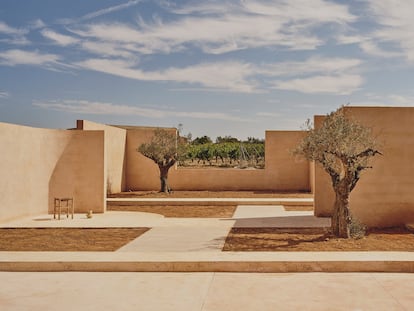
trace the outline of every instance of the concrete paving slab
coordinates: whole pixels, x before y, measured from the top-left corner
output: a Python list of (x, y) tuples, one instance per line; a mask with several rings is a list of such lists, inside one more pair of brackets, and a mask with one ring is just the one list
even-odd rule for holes
[(148, 231), (143, 235), (118, 250), (121, 252), (195, 252), (206, 251), (221, 252), (228, 234), (231, 226), (219, 226), (181, 227), (179, 229), (176, 227), (157, 227)]
[(98, 214), (93, 214), (93, 218), (87, 218), (85, 214), (75, 214), (74, 219), (63, 217), (59, 220), (53, 218), (53, 215), (47, 214), (26, 217), (21, 219), (0, 223), (0, 228), (18, 228), (27, 227), (31, 228), (66, 227), (89, 228), (106, 227), (152, 227), (157, 226), (164, 221), (164, 216), (158, 214), (135, 212), (123, 212), (107, 211), (109, 212)]
[[(414, 303), (414, 296), (401, 298), (393, 295), (380, 285), (376, 278), (378, 274), (330, 274), (312, 273), (310, 274), (286, 274), (282, 275), (244, 274), (216, 274), (202, 311), (225, 310), (260, 310), (264, 311), (279, 310), (410, 310)], [(392, 274), (390, 278), (394, 286), (400, 288), (405, 286), (398, 282), (398, 275)], [(409, 287), (414, 288), (414, 275), (405, 276)]]
[(322, 218), (313, 216), (313, 211), (287, 211), (281, 206), (268, 205), (264, 206), (256, 205), (239, 205), (234, 213), (233, 217), (236, 221), (233, 227), (238, 228), (327, 228), (331, 226), (330, 218)]
[(236, 228), (328, 228), (332, 225), (329, 218), (320, 218), (313, 216), (284, 216), (280, 217), (250, 218), (237, 219), (233, 227)]
[(0, 304), (2, 309), (10, 311), (31, 310), (51, 310), (58, 309), (63, 311), (76, 310), (80, 311), (93, 310), (147, 310), (189, 310), (193, 311), (230, 310), (316, 310), (320, 311), (331, 310), (343, 311), (354, 310), (411, 310), (414, 303), (412, 291), (414, 287), (414, 274), (376, 273), (291, 273), (287, 274), (225, 273), (86, 273), (69, 272), (63, 273), (24, 273), (0, 272), (1, 283), (0, 288)]
[(269, 217), (290, 216), (304, 216), (313, 215), (313, 211), (286, 211), (282, 205), (239, 205), (236, 210), (232, 218), (234, 219), (247, 218), (260, 218)]
[(183, 310), (201, 310), (213, 277), (213, 273), (182, 273), (178, 274), (148, 273), (33, 273), (9, 273), (1, 272), (0, 276), (2, 280), (0, 287), (0, 305), (2, 310), (12, 311), (23, 310), (57, 310), (68, 311), (123, 310), (170, 311)]

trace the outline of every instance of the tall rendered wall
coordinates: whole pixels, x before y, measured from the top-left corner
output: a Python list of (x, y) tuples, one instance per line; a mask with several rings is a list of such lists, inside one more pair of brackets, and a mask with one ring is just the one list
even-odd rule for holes
[(306, 134), (304, 131), (266, 131), (265, 150), (266, 161), (265, 172), (265, 184), (271, 184), (271, 190), (276, 190), (281, 191), (285, 190), (294, 191), (311, 191), (310, 177), (309, 162), (301, 158), (296, 157), (292, 155), (292, 151)]
[(0, 145), (2, 149), (0, 156), (0, 220), (3, 221), (19, 217), (51, 212), (53, 208), (53, 197), (58, 196), (73, 196), (75, 200), (75, 212), (85, 212), (89, 210), (102, 213), (105, 209), (103, 146), (103, 132), (88, 132), (41, 129), (10, 124), (0, 123)]
[(106, 185), (108, 193), (117, 193), (126, 190), (126, 181), (125, 176), (126, 160), (125, 156), (126, 144), (126, 130), (121, 128), (106, 125), (84, 120), (77, 120), (77, 129), (82, 130), (100, 130), (104, 131), (105, 141), (105, 145)]
[[(205, 169), (171, 168), (169, 175), (170, 186), (175, 190), (261, 190), (284, 191), (310, 191), (309, 162), (297, 159), (291, 155), (290, 151), (294, 148), (304, 134), (300, 131), (267, 131), (265, 149), (266, 160), (265, 169), (261, 170), (237, 169)], [(158, 168), (153, 162), (140, 154), (136, 151), (139, 145), (150, 140), (153, 134), (154, 128), (143, 128), (127, 131), (127, 149), (126, 154), (127, 162), (126, 177), (128, 190), (158, 190), (160, 185)]]
[[(346, 113), (363, 124), (372, 128), (374, 134), (380, 143), (380, 149), (383, 155), (375, 157), (371, 163), (373, 168), (365, 171), (357, 185), (351, 194), (350, 201), (351, 210), (361, 221), (369, 226), (377, 226), (381, 227), (399, 225), (414, 221), (414, 197), (413, 193), (414, 185), (414, 108), (372, 107), (346, 107)], [(319, 216), (331, 216), (334, 199), (334, 195), (329, 177), (318, 165), (315, 169), (315, 214)], [(323, 120), (319, 117), (315, 119), (315, 125)]]

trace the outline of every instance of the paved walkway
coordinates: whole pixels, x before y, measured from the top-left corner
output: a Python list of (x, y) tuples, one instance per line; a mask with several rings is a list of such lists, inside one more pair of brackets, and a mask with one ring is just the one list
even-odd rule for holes
[(282, 274), (230, 273), (108, 273), (69, 272), (61, 273), (45, 272), (41, 273), (31, 272), (22, 273), (10, 272), (0, 272), (0, 310), (14, 311), (29, 310), (35, 311), (52, 310), (72, 311), (117, 310), (174, 311), (178, 310), (189, 311), (231, 311), (316, 310), (320, 311), (329, 310), (345, 311), (354, 310), (374, 310), (378, 311), (403, 310), (412, 310), (414, 303), (414, 274), (374, 273), (286, 273)]

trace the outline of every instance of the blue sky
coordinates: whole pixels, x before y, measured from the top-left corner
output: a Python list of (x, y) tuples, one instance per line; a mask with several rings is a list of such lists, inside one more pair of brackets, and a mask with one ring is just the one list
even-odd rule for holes
[(353, 0), (349, 1), (317, 0), (208, 0), (200, 1), (138, 0), (134, 1), (118, 0), (1, 0), (0, 8), (0, 121), (49, 128), (72, 128), (78, 118), (110, 124), (154, 126), (176, 126), (181, 123), (184, 133), (192, 132), (193, 137), (204, 135), (212, 137), (228, 135), (240, 138), (263, 137), (265, 130), (298, 130), (307, 118), (330, 112), (343, 104), (362, 105), (411, 106), (414, 102), (414, 18), (414, 1), (400, 0)]

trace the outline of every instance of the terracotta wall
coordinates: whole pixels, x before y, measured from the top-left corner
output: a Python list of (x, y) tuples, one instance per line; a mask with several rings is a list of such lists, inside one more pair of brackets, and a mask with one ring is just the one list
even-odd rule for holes
[(73, 196), (75, 200), (75, 212), (85, 212), (89, 210), (102, 213), (105, 209), (104, 176), (104, 141), (103, 132), (97, 131), (88, 132), (44, 129), (34, 128), (4, 123), (0, 123), (0, 145), (2, 149), (0, 156), (0, 220), (3, 221), (24, 216), (35, 215), (52, 211), (53, 197), (58, 196)]
[[(310, 191), (309, 163), (291, 156), (290, 152), (296, 145), (304, 133), (299, 131), (266, 131), (266, 168), (262, 170), (238, 169), (206, 169), (170, 168), (169, 179), (171, 188), (175, 190), (265, 190), (290, 191)], [(136, 151), (139, 145), (150, 140), (153, 134), (154, 128), (142, 128), (133, 130), (128, 129), (127, 136), (127, 147), (126, 151), (127, 165), (126, 174), (127, 188), (131, 190), (159, 190), (160, 185), (158, 168), (153, 162), (140, 154)]]
[(126, 140), (126, 130), (121, 128), (106, 125), (84, 120), (77, 120), (77, 129), (82, 130), (100, 130), (104, 131), (105, 143), (105, 161), (106, 171), (105, 169), (106, 177), (106, 189), (107, 193), (118, 193), (126, 190), (126, 181), (125, 176), (126, 160), (125, 156)]
[[(376, 156), (371, 163), (374, 168), (364, 172), (356, 187), (351, 194), (350, 201), (352, 212), (364, 223), (370, 226), (392, 226), (414, 221), (414, 197), (413, 193), (414, 183), (413, 179), (414, 173), (414, 108), (372, 107), (346, 107), (346, 113), (367, 126), (371, 127), (375, 135), (381, 143), (380, 149), (384, 156)], [(318, 165), (315, 169), (315, 214), (327, 216), (331, 214), (334, 198), (331, 183), (329, 177)], [(315, 124), (320, 123), (323, 117), (315, 117)]]

